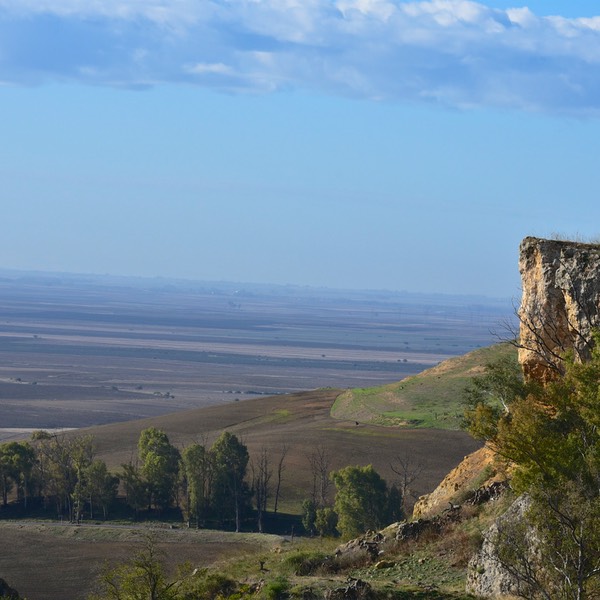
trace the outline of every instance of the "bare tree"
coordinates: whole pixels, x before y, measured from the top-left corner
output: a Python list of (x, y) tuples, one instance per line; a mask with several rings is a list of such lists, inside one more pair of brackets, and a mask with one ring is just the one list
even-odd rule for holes
[(586, 291), (580, 275), (562, 259), (557, 259), (554, 267), (560, 281), (542, 297), (534, 293), (528, 297), (524, 297), (520, 307), (512, 306), (517, 320), (503, 321), (502, 328), (505, 332), (497, 337), (535, 356), (542, 369), (547, 370), (551, 378), (564, 375), (564, 358), (569, 350), (580, 363), (590, 358), (594, 342), (591, 333), (600, 324), (597, 291), (590, 293), (590, 288)]
[(278, 508), (278, 504), (280, 496), (280, 492), (283, 472), (285, 469), (285, 461), (287, 454), (289, 450), (289, 446), (285, 443), (284, 443), (281, 448), (279, 459), (277, 466), (277, 481), (275, 489), (274, 508), (274, 512), (276, 515)]
[(598, 502), (582, 496), (578, 481), (561, 491), (537, 490), (535, 499), (523, 494), (494, 524), (486, 534), (479, 557), (497, 566), (494, 572), (503, 579), (505, 590), (512, 595), (529, 600), (582, 600), (600, 597), (598, 583), (600, 576), (600, 565), (598, 561), (600, 537), (597, 530), (598, 516)]
[(42, 493), (55, 499), (57, 511), (60, 515), (66, 509), (70, 520), (79, 519), (86, 495), (84, 483), (84, 472), (94, 459), (94, 452), (93, 437), (89, 435), (84, 435), (69, 437), (63, 434), (49, 434), (45, 432), (41, 432), (31, 439), (35, 443), (38, 459), (37, 464), (39, 477), (43, 478)]
[[(538, 302), (526, 307), (514, 308), (514, 313), (518, 320), (517, 326), (511, 321), (504, 321), (502, 325), (505, 334), (496, 336), (502, 341), (506, 341), (518, 349), (527, 351), (535, 355), (542, 365), (556, 376), (564, 376), (564, 360), (566, 352), (571, 350), (580, 361), (585, 360), (589, 355), (592, 343), (591, 338), (585, 336), (563, 307), (554, 318), (549, 318)], [(589, 330), (596, 325), (590, 320)]]
[(252, 481), (252, 485), (255, 498), (257, 513), (257, 522), (259, 533), (263, 532), (264, 513), (266, 512), (267, 501), (270, 494), (270, 482), (272, 475), (272, 471), (270, 467), (268, 451), (266, 447), (261, 447), (257, 461), (251, 461)]
[(402, 456), (395, 456), (394, 462), (390, 463), (390, 468), (398, 477), (398, 488), (401, 494), (402, 507), (404, 508), (406, 503), (406, 498), (416, 496), (412, 489), (412, 485), (419, 477), (424, 469), (424, 465), (421, 461), (416, 461), (407, 453)]
[(312, 499), (316, 507), (323, 507), (327, 505), (328, 494), (332, 484), (329, 476), (331, 465), (331, 455), (324, 445), (319, 445), (308, 455), (308, 459), (311, 471), (313, 483)]

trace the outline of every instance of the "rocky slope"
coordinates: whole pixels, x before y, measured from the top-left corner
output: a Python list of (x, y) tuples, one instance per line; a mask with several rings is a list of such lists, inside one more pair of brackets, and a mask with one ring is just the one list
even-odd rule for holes
[(484, 447), (463, 458), (462, 462), (448, 474), (432, 493), (420, 497), (413, 508), (413, 519), (430, 518), (441, 513), (453, 504), (459, 504), (473, 492), (497, 482), (506, 481), (506, 474), (496, 460), (494, 452), (489, 447)]

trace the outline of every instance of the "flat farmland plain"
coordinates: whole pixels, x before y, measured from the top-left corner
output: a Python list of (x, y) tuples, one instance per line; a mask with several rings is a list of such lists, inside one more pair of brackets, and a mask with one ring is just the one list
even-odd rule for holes
[(511, 315), (510, 301), (479, 298), (417, 295), (382, 292), (337, 291), (299, 287), (74, 276), (2, 272), (0, 278), (0, 440), (41, 428), (77, 428), (159, 415), (222, 403), (323, 387), (345, 388), (370, 386), (397, 381), (448, 358), (496, 341), (490, 332)]
[[(318, 289), (37, 275), (0, 274), (0, 440), (27, 436), (32, 429), (74, 428), (93, 435), (98, 455), (115, 472), (134, 455), (140, 431), (151, 426), (162, 428), (179, 449), (195, 441), (211, 444), (225, 428), (242, 438), (254, 459), (265, 448), (274, 462), (287, 449), (279, 512), (294, 515), (311, 490), (310, 453), (318, 447), (329, 455), (331, 470), (350, 464), (372, 464), (389, 482), (395, 478), (390, 466), (397, 458), (408, 458), (423, 469), (412, 490), (415, 496), (430, 491), (460, 459), (480, 445), (463, 432), (438, 429), (415, 429), (358, 423), (351, 416), (333, 419), (330, 408), (343, 389), (391, 383), (496, 340), (491, 331), (512, 314), (510, 302), (476, 298), (414, 295), (379, 292), (342, 292)], [(147, 527), (104, 524), (77, 527), (62, 523), (51, 513), (43, 523), (0, 519), (0, 535), (8, 550), (0, 554), (0, 575), (30, 599), (86, 598), (104, 561), (120, 561), (141, 547)], [(160, 528), (155, 533), (170, 566), (187, 559), (195, 566), (216, 565), (226, 571), (227, 560), (242, 561), (241, 554), (268, 557), (274, 547), (287, 542), (274, 536)], [(252, 521), (243, 523), (247, 533), (256, 528)]]

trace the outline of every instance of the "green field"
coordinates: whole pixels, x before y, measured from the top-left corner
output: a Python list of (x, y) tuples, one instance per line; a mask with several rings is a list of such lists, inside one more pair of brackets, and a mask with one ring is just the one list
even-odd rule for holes
[(350, 389), (338, 396), (331, 410), (331, 415), (337, 419), (353, 419), (358, 422), (379, 425), (414, 428), (429, 428), (449, 430), (459, 430), (463, 412), (462, 402), (463, 391), (473, 377), (482, 373), (484, 366), (505, 356), (516, 356), (516, 349), (507, 342), (476, 350), (465, 355), (450, 359), (417, 375), (406, 378), (399, 382), (375, 387)]

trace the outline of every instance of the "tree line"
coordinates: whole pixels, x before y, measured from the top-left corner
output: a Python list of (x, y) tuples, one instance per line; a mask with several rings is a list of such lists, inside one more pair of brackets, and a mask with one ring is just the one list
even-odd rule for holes
[(100, 511), (106, 519), (109, 508), (117, 494), (119, 478), (108, 471), (105, 463), (95, 457), (93, 437), (89, 435), (68, 437), (61, 435), (53, 435), (43, 431), (34, 433), (30, 442), (8, 442), (0, 445), (0, 486), (3, 508), (8, 505), (9, 494), (14, 491), (16, 495), (16, 503), (26, 510), (33, 504), (40, 504), (46, 509), (54, 507), (58, 515), (65, 515), (71, 520), (79, 520), (85, 508), (92, 519)]
[[(144, 514), (161, 514), (170, 509), (178, 509), (189, 527), (214, 527), (241, 530), (243, 523), (253, 518), (259, 533), (264, 531), (268, 504), (277, 514), (281, 498), (281, 489), (289, 447), (285, 444), (277, 451), (261, 448), (251, 459), (247, 446), (235, 435), (225, 430), (212, 445), (196, 442), (180, 450), (172, 444), (165, 432), (155, 428), (147, 428), (139, 436), (136, 457), (122, 465), (119, 473), (110, 473), (105, 462), (96, 457), (93, 437), (36, 432), (28, 442), (8, 442), (0, 445), (0, 487), (3, 507), (8, 506), (9, 498), (24, 512), (40, 506), (74, 522), (79, 522), (83, 517), (107, 519), (121, 489), (125, 503), (137, 518)], [(404, 496), (408, 493), (404, 469), (404, 486), (389, 485), (372, 467), (347, 466), (336, 471), (331, 469), (331, 455), (320, 445), (306, 457), (312, 478), (312, 489), (303, 504), (303, 525), (309, 534), (334, 535), (338, 532), (347, 537), (383, 526), (402, 517)], [(332, 485), (337, 489), (334, 500), (330, 498)]]

